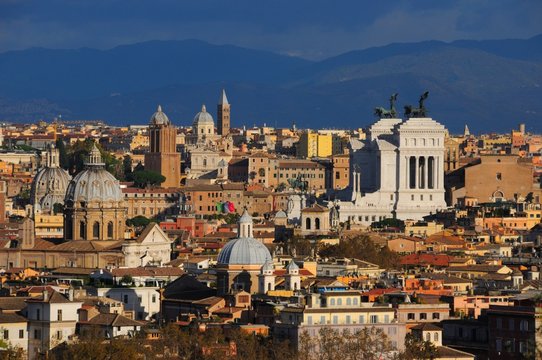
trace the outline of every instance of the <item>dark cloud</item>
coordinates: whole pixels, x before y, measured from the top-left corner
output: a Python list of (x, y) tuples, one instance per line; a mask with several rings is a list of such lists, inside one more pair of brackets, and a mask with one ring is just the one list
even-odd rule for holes
[(348, 50), (402, 41), (473, 39), (528, 37), (542, 32), (542, 2), (538, 0), (439, 0), (427, 0), (409, 1), (405, 0), (373, 1), (347, 0), (332, 2), (328, 0), (279, 0), (260, 2), (245, 0), (228, 1), (218, 0), (185, 1), (181, 0), (47, 0), (1, 0), (0, 5), (0, 51), (38, 46), (59, 48), (88, 47), (106, 48), (122, 44), (157, 39), (161, 40), (195, 38), (217, 43), (227, 43), (314, 58), (324, 57)]

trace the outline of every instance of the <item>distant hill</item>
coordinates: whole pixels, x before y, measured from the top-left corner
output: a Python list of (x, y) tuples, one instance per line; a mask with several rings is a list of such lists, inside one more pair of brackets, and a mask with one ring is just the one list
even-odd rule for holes
[(226, 88), (232, 107), (233, 125), (263, 124), (287, 126), (295, 121), (300, 127), (363, 127), (374, 119), (372, 109), (376, 106), (386, 106), (390, 93), (399, 92), (399, 106), (416, 103), (421, 92), (427, 89), (431, 92), (427, 104), (431, 116), (443, 123), (453, 131), (460, 131), (467, 122), (472, 131), (507, 131), (521, 122), (527, 122), (527, 130), (542, 131), (542, 88), (542, 35), (524, 40), (459, 41), (448, 43), (434, 41), (406, 44), (395, 44), (350, 52), (318, 62), (226, 45), (214, 45), (195, 40), (179, 41), (157, 41), (121, 46), (108, 50), (79, 49), (75, 50), (31, 49), (0, 54), (0, 119), (15, 121), (34, 121), (42, 117), (48, 119), (61, 112), (66, 119), (103, 119), (112, 123), (146, 123), (159, 102), (177, 125), (187, 125), (204, 102), (213, 114), (220, 89)]

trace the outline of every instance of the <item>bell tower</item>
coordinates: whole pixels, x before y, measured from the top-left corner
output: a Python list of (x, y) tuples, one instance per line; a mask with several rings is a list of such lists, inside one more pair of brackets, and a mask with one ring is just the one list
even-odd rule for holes
[(230, 130), (230, 105), (226, 96), (225, 90), (223, 88), (221, 96), (218, 103), (217, 110), (217, 125), (218, 134), (222, 136), (228, 135)]
[(151, 118), (149, 126), (149, 135), (150, 151), (145, 154), (145, 169), (154, 171), (163, 175), (167, 179), (160, 185), (165, 188), (180, 186), (180, 154), (176, 149), (176, 140), (177, 132), (176, 127), (172, 125), (165, 113), (162, 110), (160, 105)]

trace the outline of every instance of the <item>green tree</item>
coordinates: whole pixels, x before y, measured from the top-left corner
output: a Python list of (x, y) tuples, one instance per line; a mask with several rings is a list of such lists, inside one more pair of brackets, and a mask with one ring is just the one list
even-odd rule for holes
[(390, 250), (386, 247), (388, 246), (380, 247), (373, 243), (367, 235), (360, 235), (349, 238), (344, 238), (336, 245), (328, 245), (320, 249), (319, 254), (322, 257), (333, 257), (337, 258), (341, 257), (354, 258), (374, 263), (385, 269), (398, 267), (400, 258), (398, 254)]
[(430, 360), (436, 358), (438, 355), (438, 349), (434, 344), (429, 341), (420, 340), (411, 334), (407, 334), (405, 338), (405, 350), (400, 359), (409, 360)]
[(158, 186), (166, 180), (164, 176), (157, 172), (149, 170), (145, 170), (132, 173), (132, 177), (134, 184), (138, 187), (143, 188), (151, 186)]
[(132, 181), (132, 172), (133, 174), (132, 167), (132, 159), (130, 155), (125, 155), (123, 159), (123, 167), (124, 179), (127, 181)]
[(63, 214), (64, 210), (64, 205), (60, 203), (55, 203), (53, 206), (53, 210), (54, 214)]
[(68, 170), (69, 168), (69, 157), (63, 140), (61, 139), (57, 139), (55, 145), (59, 152), (59, 161), (60, 165), (63, 169)]
[(139, 227), (146, 227), (151, 221), (152, 220), (145, 217), (146, 216), (139, 215), (131, 219), (126, 220), (126, 225), (130, 226)]

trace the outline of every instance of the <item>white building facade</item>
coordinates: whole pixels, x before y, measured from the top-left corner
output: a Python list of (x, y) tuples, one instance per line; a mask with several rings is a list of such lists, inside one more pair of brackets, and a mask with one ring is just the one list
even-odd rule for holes
[(352, 224), (369, 225), (373, 222), (387, 218), (410, 219), (419, 220), (424, 216), (446, 207), (445, 199), (444, 178), (445, 127), (431, 118), (410, 118), (405, 121), (398, 119), (381, 119), (368, 128), (366, 140), (352, 139), (350, 145), (351, 167), (350, 185), (336, 205), (342, 222), (348, 221)]

